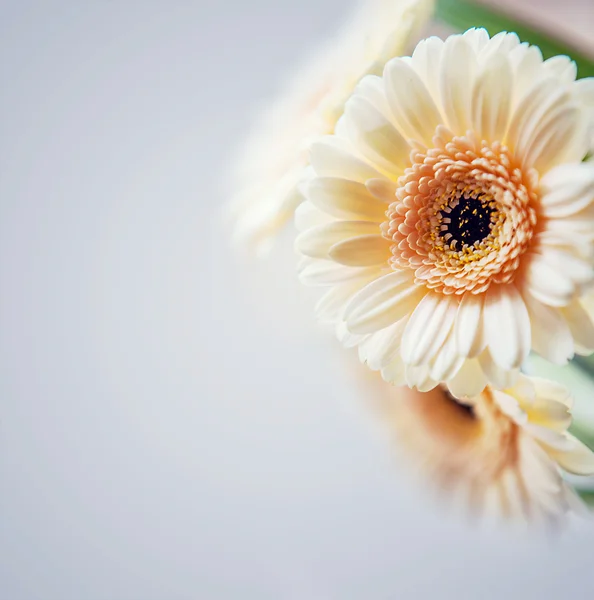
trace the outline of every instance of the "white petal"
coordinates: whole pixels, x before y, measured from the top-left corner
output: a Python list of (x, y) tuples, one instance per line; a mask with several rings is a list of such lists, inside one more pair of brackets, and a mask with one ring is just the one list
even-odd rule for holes
[(562, 313), (574, 339), (576, 347), (576, 351), (580, 354), (587, 355), (594, 351), (594, 325), (590, 316), (580, 303), (579, 301), (573, 301), (571, 304), (561, 310)]
[(452, 379), (447, 382), (448, 390), (457, 398), (462, 399), (466, 399), (474, 397), (481, 393), (487, 384), (487, 380), (476, 358), (471, 360), (466, 360), (456, 375)]
[(561, 56), (555, 56), (550, 58), (543, 63), (544, 68), (552, 75), (554, 76), (564, 84), (570, 84), (574, 82), (577, 76), (577, 68), (576, 63), (569, 58), (570, 57), (559, 55)]
[(531, 320), (531, 344), (534, 351), (555, 364), (563, 365), (574, 355), (574, 343), (569, 327), (558, 309), (548, 306), (539, 301), (529, 293), (524, 293), (523, 297)]
[(465, 357), (472, 358), (477, 356), (482, 352), (486, 345), (482, 316), (484, 298), (484, 294), (478, 294), (466, 293), (463, 296), (459, 306), (455, 324), (456, 345), (458, 354)]
[(351, 238), (337, 243), (330, 248), (328, 254), (335, 261), (342, 264), (352, 266), (366, 266), (386, 264), (392, 255), (390, 250), (392, 243), (379, 234), (368, 234)]
[(307, 188), (308, 199), (321, 210), (339, 219), (352, 220), (362, 220), (378, 222), (382, 222), (385, 217), (386, 205), (370, 194), (364, 184), (337, 178), (317, 178), (310, 182)]
[(377, 333), (371, 335), (360, 348), (360, 355), (362, 362), (366, 362), (373, 370), (380, 370), (386, 367), (393, 362), (395, 358), (399, 357), (400, 344), (402, 336), (406, 323), (406, 319), (403, 319), (398, 322)]
[(316, 174), (321, 177), (342, 178), (363, 183), (369, 179), (380, 177), (380, 173), (362, 159), (356, 156), (349, 143), (335, 136), (326, 136), (313, 143), (310, 150), (310, 160)]
[(342, 320), (344, 310), (350, 298), (376, 276), (375, 272), (350, 281), (339, 284), (333, 287), (322, 296), (316, 304), (315, 311), (318, 319), (323, 322), (334, 322)]
[(437, 37), (433, 36), (419, 42), (412, 55), (411, 62), (414, 69), (419, 75), (427, 89), (433, 98), (439, 98), (438, 86), (439, 82), (439, 74), (441, 62), (441, 55), (444, 45), (444, 41)]
[(573, 399), (569, 390), (563, 385), (558, 382), (538, 377), (530, 376), (530, 380), (534, 386), (537, 397), (555, 401), (564, 405), (571, 410), (573, 403)]
[(327, 258), (329, 249), (337, 243), (351, 238), (366, 235), (378, 234), (380, 231), (380, 223), (376, 223), (367, 221), (335, 221), (305, 231), (296, 237), (295, 247), (298, 252), (310, 257)]
[(541, 204), (545, 215), (551, 219), (573, 215), (593, 204), (594, 200), (594, 165), (583, 163), (581, 164), (561, 165), (548, 172), (541, 180)]
[(364, 335), (360, 335), (351, 333), (348, 329), (345, 322), (342, 321), (336, 324), (336, 336), (339, 342), (346, 348), (353, 348), (358, 346), (363, 343), (370, 336)]
[(539, 247), (538, 252), (547, 263), (553, 268), (560, 271), (576, 285), (590, 283), (594, 278), (594, 268), (591, 262), (584, 259), (576, 255), (573, 248), (554, 246), (546, 244)]
[(447, 296), (433, 292), (429, 292), (416, 307), (409, 320), (403, 336), (401, 350), (404, 363), (413, 365), (428, 364), (444, 342), (453, 325), (458, 307), (458, 299), (452, 295)]
[(445, 42), (441, 57), (440, 90), (441, 104), (446, 124), (455, 135), (464, 135), (472, 126), (471, 116), (472, 112), (472, 93), (469, 93), (475, 85), (476, 57), (471, 46), (463, 36), (450, 36)]
[(395, 271), (370, 283), (351, 299), (345, 311), (345, 319), (350, 330), (354, 333), (372, 333), (380, 330), (398, 321), (411, 312), (426, 293), (425, 288), (414, 284), (409, 271)]
[(381, 276), (381, 271), (376, 267), (348, 267), (329, 260), (313, 259), (308, 259), (301, 262), (299, 273), (300, 280), (306, 285), (315, 286), (333, 285), (339, 283), (353, 280), (368, 275), (372, 275)]
[(531, 340), (530, 322), (526, 306), (520, 294), (512, 283), (507, 285), (492, 285), (487, 292), (484, 306), (483, 321), (487, 342), (491, 356), (499, 366), (505, 369), (514, 369), (519, 368), (527, 357), (530, 350)]
[(431, 365), (430, 376), (434, 381), (446, 381), (454, 378), (467, 359), (458, 355), (456, 351), (456, 347), (455, 334), (452, 328), (446, 340), (437, 353)]
[(479, 363), (486, 377), (496, 388), (503, 389), (509, 388), (513, 386), (518, 376), (519, 372), (518, 370), (510, 370), (501, 368), (491, 357), (488, 350), (485, 350), (478, 358)]
[(396, 355), (392, 361), (385, 367), (381, 371), (382, 378), (387, 382), (396, 385), (406, 385), (406, 368), (402, 360), (399, 355)]
[(427, 392), (433, 389), (437, 386), (437, 382), (430, 378), (429, 367), (424, 365), (422, 366), (413, 366), (407, 365), (405, 374), (406, 382), (409, 387), (414, 388), (421, 392)]
[(573, 474), (586, 476), (594, 474), (594, 453), (588, 447), (573, 436), (566, 434), (570, 441), (571, 447), (570, 451), (558, 451), (547, 449), (548, 454), (566, 471)]
[(525, 254), (526, 276), (525, 287), (536, 299), (549, 306), (561, 307), (565, 306), (570, 302), (575, 291), (575, 287), (572, 281), (562, 272), (556, 269), (552, 266), (540, 255), (533, 253)]
[(370, 193), (375, 197), (389, 205), (390, 204), (395, 201), (397, 186), (395, 183), (383, 178), (369, 179), (365, 184)]
[(384, 72), (384, 83), (389, 104), (399, 129), (406, 138), (416, 139), (430, 147), (436, 127), (443, 122), (442, 118), (430, 94), (417, 73), (406, 61), (400, 58), (394, 58), (386, 64)]
[(511, 105), (511, 98), (510, 91), (513, 85), (513, 76), (510, 63), (505, 55), (493, 54), (483, 66), (477, 79), (472, 97), (472, 122), (475, 130), (483, 140), (492, 141), (504, 139), (508, 124)]
[(305, 201), (296, 208), (295, 215), (295, 225), (298, 231), (302, 231), (329, 223), (333, 222), (335, 220), (329, 215), (321, 211), (309, 201)]
[(461, 36), (471, 47), (476, 54), (482, 51), (491, 43), (489, 35), (486, 29), (481, 27), (482, 28), (472, 28), (468, 30)]
[(366, 99), (355, 95), (348, 100), (345, 109), (345, 118), (350, 119), (349, 133), (351, 140), (371, 164), (394, 179), (400, 176), (409, 163), (408, 159), (411, 149), (408, 143), (386, 117)]

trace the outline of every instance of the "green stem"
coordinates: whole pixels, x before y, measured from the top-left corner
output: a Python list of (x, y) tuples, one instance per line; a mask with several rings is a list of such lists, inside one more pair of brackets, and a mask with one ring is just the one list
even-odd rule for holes
[(530, 25), (519, 22), (507, 15), (497, 10), (470, 0), (436, 0), (436, 17), (447, 24), (458, 30), (465, 30), (474, 27), (484, 27), (492, 36), (502, 31), (516, 32), (522, 41), (538, 46), (541, 50), (545, 59), (558, 55), (565, 55), (574, 60), (577, 66), (579, 78), (594, 77), (594, 61), (577, 49), (549, 36)]

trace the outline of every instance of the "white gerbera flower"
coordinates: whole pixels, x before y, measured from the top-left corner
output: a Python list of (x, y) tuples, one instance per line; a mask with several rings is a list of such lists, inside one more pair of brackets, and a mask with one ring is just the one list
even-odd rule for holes
[(305, 189), (308, 201), (299, 208), (297, 249), (304, 255), (300, 277), (305, 284), (332, 286), (317, 308), (321, 319), (335, 321), (346, 345), (359, 345), (361, 358), (391, 382), (428, 390), (445, 381), (454, 394), (474, 396), (490, 382), (499, 388), (510, 386), (531, 348), (552, 362), (563, 364), (576, 352), (588, 353), (594, 349), (594, 326), (579, 300), (593, 279), (594, 205), (594, 165), (584, 163), (593, 116), (584, 103), (593, 83), (588, 80), (575, 81), (576, 67), (566, 56), (543, 61), (539, 48), (522, 45), (515, 34), (500, 34), (491, 39), (482, 28), (441, 40), (433, 37), (420, 43), (411, 57), (389, 60), (382, 77), (365, 77), (349, 100), (335, 133), (313, 145), (311, 160), (315, 175)]
[(561, 470), (581, 476), (594, 474), (594, 453), (567, 431), (572, 419), (570, 410), (572, 401), (565, 387), (543, 379), (521, 376), (514, 387), (499, 392), (487, 386), (482, 393), (462, 403), (441, 387), (425, 393), (403, 387), (386, 386), (380, 394), (374, 394), (380, 413), (395, 434), (396, 442), (425, 477), (442, 492), (452, 493), (468, 508), (478, 513), (545, 522), (557, 522), (570, 511), (583, 511), (585, 507), (562, 475)]
[(307, 147), (313, 138), (333, 132), (337, 120), (343, 112), (344, 104), (360, 78), (369, 73), (380, 73), (387, 60), (403, 53), (410, 40), (432, 13), (434, 0), (362, 0), (360, 7), (346, 27), (295, 76), (290, 80), (274, 106), (266, 110), (255, 125), (253, 133), (243, 146), (230, 187), (234, 195), (227, 210), (234, 223), (233, 237), (237, 243), (246, 244), (263, 253), (269, 248), (275, 235), (292, 218), (295, 207), (304, 199), (297, 188), (308, 161)]

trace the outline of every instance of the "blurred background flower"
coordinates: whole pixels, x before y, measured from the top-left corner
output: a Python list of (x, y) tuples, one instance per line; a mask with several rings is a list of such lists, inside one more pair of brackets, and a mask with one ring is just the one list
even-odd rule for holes
[(346, 17), (341, 13), (337, 14), (338, 27), (334, 36), (314, 51), (307, 49), (307, 61), (295, 72), (283, 73), (284, 85), (275, 101), (264, 109), (253, 126), (252, 134), (241, 145), (231, 179), (226, 186), (231, 198), (227, 211), (233, 227), (233, 237), (236, 243), (258, 253), (266, 253), (303, 198), (298, 186), (304, 176), (304, 169), (308, 163), (309, 145), (317, 136), (332, 133), (346, 101), (360, 78), (369, 73), (381, 73), (386, 60), (401, 55), (413, 42), (434, 11), (434, 0), (360, 0), (355, 13)]
[(572, 401), (568, 389), (553, 381), (522, 376), (514, 387), (501, 392), (488, 387), (476, 397), (460, 401), (441, 386), (425, 393), (405, 387), (387, 386), (368, 377), (362, 390), (393, 435), (395, 446), (404, 460), (438, 492), (438, 501), (455, 500), (456, 508), (471, 516), (512, 519), (550, 525), (563, 523), (568, 512), (588, 513), (571, 486), (562, 477), (559, 467), (567, 472), (583, 476), (594, 475), (594, 452), (566, 431), (571, 424)]

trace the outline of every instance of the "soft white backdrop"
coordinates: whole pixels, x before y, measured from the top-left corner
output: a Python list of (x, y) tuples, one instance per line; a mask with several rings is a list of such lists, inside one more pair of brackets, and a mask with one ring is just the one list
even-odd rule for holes
[(585, 598), (593, 588), (594, 525), (581, 525), (554, 539), (503, 529), (478, 529), (440, 507), (400, 469), (384, 432), (344, 374), (345, 364), (332, 339), (316, 332), (309, 298), (294, 281), (294, 258), (287, 246), (269, 263), (258, 264), (230, 252), (219, 215), (231, 148), (239, 141), (249, 116), (302, 54), (332, 29), (344, 0), (275, 1), (271, 0), (121, 0), (53, 1), (3, 0), (0, 13), (0, 598), (12, 600), (379, 600), (493, 598), (551, 599), (573, 594)]

